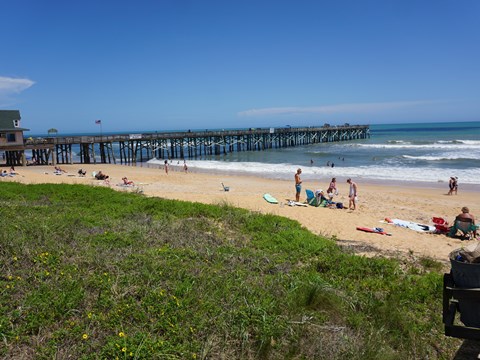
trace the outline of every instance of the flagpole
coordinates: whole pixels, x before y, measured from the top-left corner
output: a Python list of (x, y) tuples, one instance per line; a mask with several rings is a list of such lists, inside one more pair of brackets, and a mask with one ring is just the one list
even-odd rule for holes
[(98, 125), (100, 125), (100, 135), (102, 138), (103, 134), (102, 121), (103, 120), (95, 120), (95, 123)]

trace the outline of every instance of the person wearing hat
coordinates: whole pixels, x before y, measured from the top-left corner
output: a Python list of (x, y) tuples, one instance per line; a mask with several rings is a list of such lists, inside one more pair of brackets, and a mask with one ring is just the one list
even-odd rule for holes
[(321, 205), (323, 201), (327, 201), (328, 203), (328, 199), (325, 196), (324, 191), (320, 189), (319, 189), (315, 191), (315, 195), (317, 200), (317, 204)]

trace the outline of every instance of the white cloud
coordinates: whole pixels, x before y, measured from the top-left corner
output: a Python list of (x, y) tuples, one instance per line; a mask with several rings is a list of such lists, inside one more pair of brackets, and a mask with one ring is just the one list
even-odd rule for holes
[(366, 114), (371, 113), (375, 113), (404, 108), (409, 108), (424, 105), (428, 105), (439, 102), (437, 101), (432, 101), (423, 100), (419, 101), (404, 101), (375, 103), (361, 103), (345, 104), (331, 105), (312, 107), (283, 107), (271, 108), (253, 109), (240, 112), (236, 115), (244, 117), (256, 117), (276, 115), (288, 115), (311, 114), (324, 114), (347, 113), (362, 113)]
[(0, 105), (5, 106), (6, 104), (10, 105), (14, 102), (12, 98), (12, 95), (18, 94), (34, 85), (36, 83), (29, 79), (20, 78), (0, 77)]

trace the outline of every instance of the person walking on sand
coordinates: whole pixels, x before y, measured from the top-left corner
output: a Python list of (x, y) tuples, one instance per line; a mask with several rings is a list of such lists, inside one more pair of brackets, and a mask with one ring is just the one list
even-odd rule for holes
[(455, 195), (457, 195), (458, 189), (458, 177), (455, 177), (454, 179), (453, 186), (453, 190), (455, 193)]
[(166, 160), (165, 159), (164, 164), (165, 173), (168, 175), (168, 166), (169, 168), (168, 160)]
[(450, 177), (449, 182), (449, 191), (447, 195), (452, 195), (454, 190), (454, 183), (455, 179), (452, 175), (452, 177)]
[(300, 195), (302, 187), (301, 185), (302, 183), (302, 179), (301, 181), (300, 175), (302, 172), (302, 171), (299, 167), (295, 175), (295, 180), (296, 198), (296, 202), (299, 202), (300, 198)]
[(357, 184), (350, 179), (352, 178), (349, 178), (348, 180), (347, 178), (347, 182), (350, 186), (349, 193), (349, 208), (350, 210), (354, 210), (356, 209), (357, 195)]

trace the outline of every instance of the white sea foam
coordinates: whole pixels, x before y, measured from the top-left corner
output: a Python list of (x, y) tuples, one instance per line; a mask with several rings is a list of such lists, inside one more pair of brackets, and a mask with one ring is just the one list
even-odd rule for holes
[(480, 140), (456, 140), (456, 142), (462, 143), (468, 145), (473, 145), (480, 146)]
[[(445, 169), (435, 168), (401, 167), (366, 166), (354, 167), (306, 167), (296, 164), (283, 163), (279, 164), (273, 164), (254, 162), (229, 162), (204, 160), (190, 160), (188, 163), (190, 169), (197, 169), (201, 171), (220, 173), (252, 175), (271, 178), (291, 180), (295, 171), (298, 167), (302, 168), (304, 179), (327, 179), (333, 177), (350, 177), (360, 179), (421, 182), (433, 182), (446, 181), (453, 174), (447, 173)], [(474, 168), (462, 170), (458, 175), (462, 183), (469, 184), (480, 184), (480, 169)], [(148, 163), (162, 165), (164, 160), (149, 160)]]
[(442, 143), (438, 142), (430, 144), (416, 144), (406, 143), (398, 144), (400, 143), (390, 144), (353, 144), (352, 146), (363, 148), (376, 149), (418, 149), (427, 150), (431, 149), (440, 150), (476, 150), (480, 149), (480, 142), (473, 141), (469, 142), (463, 141), (464, 142), (448, 143)]
[(479, 156), (476, 152), (469, 154), (460, 154), (457, 152), (453, 153), (448, 153), (440, 154), (436, 156), (420, 156), (402, 155), (402, 157), (406, 159), (417, 160), (434, 161), (457, 160), (479, 160)]

